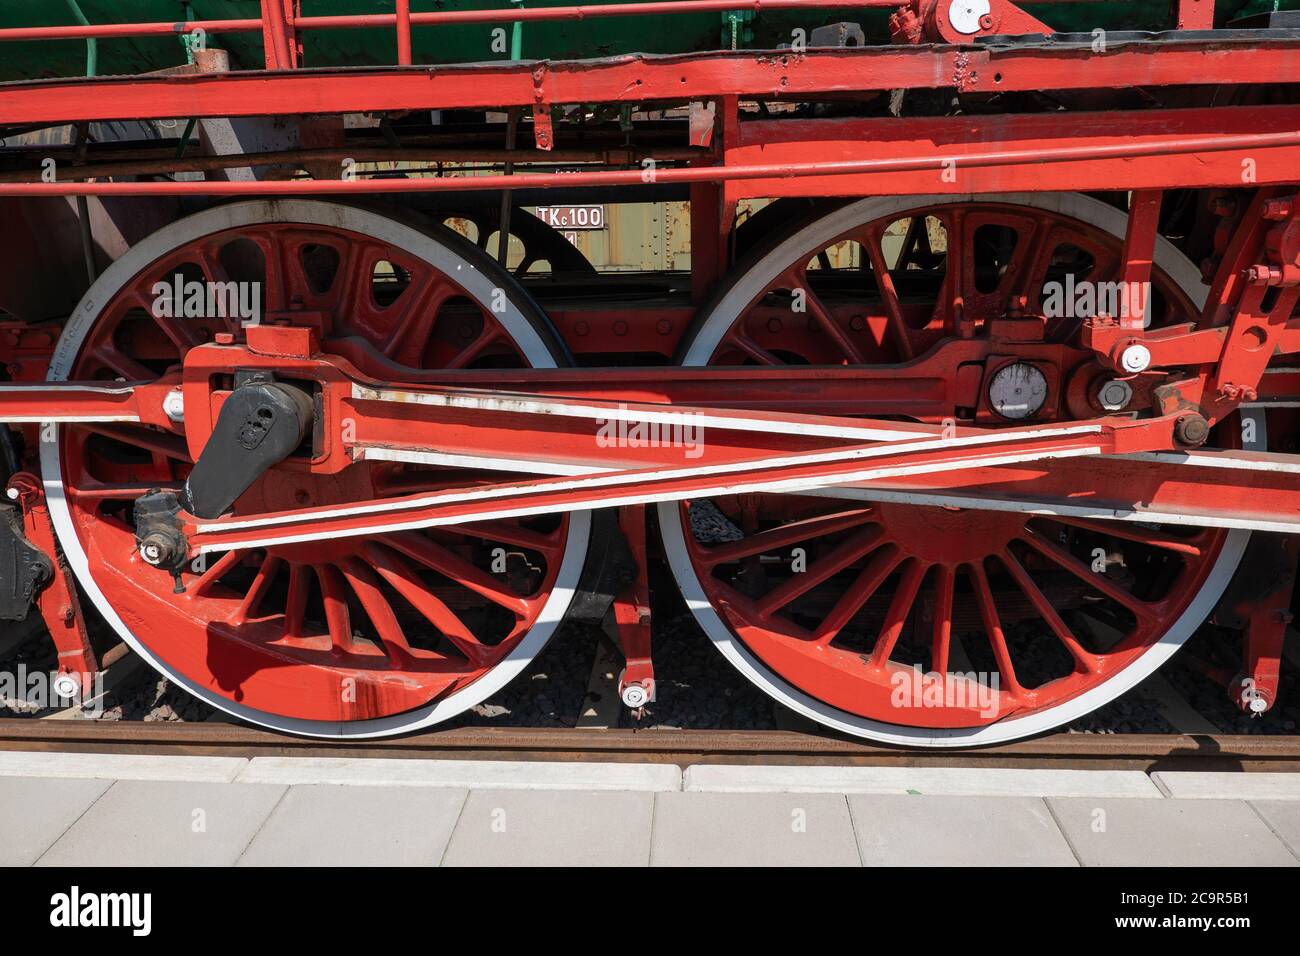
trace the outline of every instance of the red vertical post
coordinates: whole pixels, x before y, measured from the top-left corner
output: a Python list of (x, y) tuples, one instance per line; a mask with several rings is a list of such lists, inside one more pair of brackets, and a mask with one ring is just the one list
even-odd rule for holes
[(1121, 313), (1118, 317), (1122, 328), (1140, 330), (1145, 328), (1155, 244), (1157, 239), (1163, 192), (1159, 190), (1136, 191), (1131, 196), (1129, 219), (1124, 247), (1124, 264)]
[(269, 70), (282, 70), (293, 69), (296, 64), (296, 57), (293, 21), (293, 0), (261, 0), (266, 67)]
[(1179, 30), (1207, 30), (1214, 28), (1215, 0), (1176, 0), (1176, 25)]
[[(707, 300), (728, 269), (730, 233), (735, 217), (735, 202), (729, 201), (723, 184), (714, 182), (698, 182), (690, 185), (692, 300), (697, 305)], [(691, 146), (712, 147), (715, 158), (725, 159), (728, 139), (733, 136), (738, 112), (738, 97), (723, 96), (708, 104), (706, 108), (696, 108), (692, 110), (690, 137)]]
[(396, 16), (398, 61), (399, 65), (411, 65), (413, 61), (412, 50), (411, 17), (410, 0), (396, 0)]
[(10, 497), (20, 504), (26, 538), (51, 560), (52, 577), (36, 598), (36, 607), (46, 624), (57, 651), (58, 671), (63, 674), (72, 674), (81, 682), (83, 695), (90, 696), (94, 674), (99, 670), (99, 663), (90, 642), (77, 594), (75, 578), (58, 549), (41, 482), (34, 474), (19, 472), (9, 482)]
[(625, 657), (625, 667), (619, 677), (618, 690), (624, 704), (635, 711), (655, 699), (655, 679), (652, 652), (651, 614), (648, 575), (648, 559), (645, 505), (637, 505), (619, 509), (619, 526), (626, 539), (637, 568), (636, 579), (615, 597), (612, 607), (620, 645)]

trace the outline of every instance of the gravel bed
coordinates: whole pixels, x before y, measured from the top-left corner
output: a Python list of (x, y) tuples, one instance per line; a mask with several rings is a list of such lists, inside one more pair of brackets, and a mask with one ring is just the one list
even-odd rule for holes
[(576, 724), (584, 701), (600, 635), (599, 630), (591, 625), (569, 622), (559, 628), (546, 647), (523, 673), (483, 703), (441, 726), (570, 727)]

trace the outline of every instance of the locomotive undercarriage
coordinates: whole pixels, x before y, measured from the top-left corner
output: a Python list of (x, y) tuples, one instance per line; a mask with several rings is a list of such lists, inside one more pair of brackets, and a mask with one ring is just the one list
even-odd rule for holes
[[(65, 322), (8, 322), (11, 384), (0, 386), (0, 420), (13, 429), (10, 497), (21, 510), (29, 588), (71, 674), (94, 671), (82, 603), (178, 685), (232, 714), (281, 730), (327, 736), (375, 736), (435, 724), (483, 700), (526, 666), (575, 604), (615, 621), (628, 663), (619, 688), (630, 707), (655, 696), (647, 565), (661, 556), (707, 635), (733, 664), (784, 705), (846, 732), (912, 745), (963, 746), (1026, 736), (1089, 712), (1150, 675), (1209, 617), (1245, 629), (1243, 661), (1227, 692), (1255, 713), (1273, 706), (1294, 581), (1299, 500), (1294, 450), (1300, 286), (1300, 115), (1284, 85), (1300, 81), (1294, 38), (1224, 33), (1164, 43), (1135, 39), (1098, 54), (1075, 43), (892, 47), (744, 57), (684, 57), (638, 62), (633, 92), (626, 62), (456, 68), (463, 82), (409, 99), (411, 77), (451, 76), (437, 67), (388, 71), (359, 93), (314, 76), (318, 111), (532, 107), (534, 144), (493, 175), (171, 181), (81, 158), (103, 180), (41, 182), (5, 174), (0, 195), (28, 204), (84, 195), (117, 202), (203, 201), (206, 207), (135, 242), (103, 271)], [(493, 216), (439, 194), (476, 190), (688, 189), (693, 251), (690, 274), (599, 276), (520, 209)], [(71, 102), (61, 80), (0, 92), (0, 123), (19, 125), (32, 109), (85, 122), (165, 114), (173, 96), (216, 117), (266, 109), (310, 71), (258, 74), (260, 103), (241, 101), (241, 73), (219, 90), (198, 74), (102, 84), (122, 97)], [(613, 103), (696, 104), (651, 125), (646, 142), (561, 175), (522, 168), (573, 144), (550, 107), (599, 98)], [(159, 289), (257, 283), (256, 313), (158, 315)], [(958, 96), (950, 115), (845, 115), (842, 97), (932, 87)], [(491, 230), (517, 235), (527, 251), (513, 273), (488, 254)], [(1027, 105), (1049, 87), (1087, 100), (1052, 112)], [(266, 162), (337, 163), (347, 139), (311, 156), (266, 155)], [(1154, 107), (1128, 109), (1137, 61)], [(477, 210), (477, 245), (443, 225)], [(779, 200), (737, 228), (739, 203)], [(978, 118), (1003, 95), (1022, 109)], [(1087, 52), (1087, 77), (1062, 70)]]

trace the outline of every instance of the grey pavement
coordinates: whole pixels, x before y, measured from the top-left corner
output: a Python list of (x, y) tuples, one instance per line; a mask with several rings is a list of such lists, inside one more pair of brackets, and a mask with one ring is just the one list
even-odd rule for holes
[(796, 767), (755, 774), (752, 768), (653, 768), (589, 764), (577, 770), (530, 763), (468, 765), (464, 762), (409, 761), (290, 764), (286, 758), (207, 766), (170, 758), (137, 758), (119, 764), (61, 754), (52, 764), (0, 760), (0, 865), (152, 866), (157, 865), (647, 866), (926, 865), (1063, 866), (1300, 865), (1300, 775), (1102, 775), (1042, 771), (1030, 774), (888, 773), (861, 767), (812, 774)]

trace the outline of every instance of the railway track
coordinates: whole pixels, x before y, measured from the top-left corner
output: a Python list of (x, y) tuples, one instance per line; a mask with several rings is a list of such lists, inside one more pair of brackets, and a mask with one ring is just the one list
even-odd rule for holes
[(1, 719), (0, 750), (36, 752), (77, 752), (193, 756), (271, 756), (427, 759), (539, 760), (563, 762), (633, 762), (667, 764), (736, 763), (779, 765), (918, 766), (1017, 768), (1242, 771), (1300, 771), (1300, 737), (1239, 735), (1130, 734), (1110, 735), (1063, 733), (977, 749), (950, 751), (911, 751), (828, 734), (786, 731), (654, 730), (650, 731), (558, 728), (460, 728), (364, 742), (336, 742), (295, 738), (237, 725), (90, 721), (55, 722), (25, 719)]

